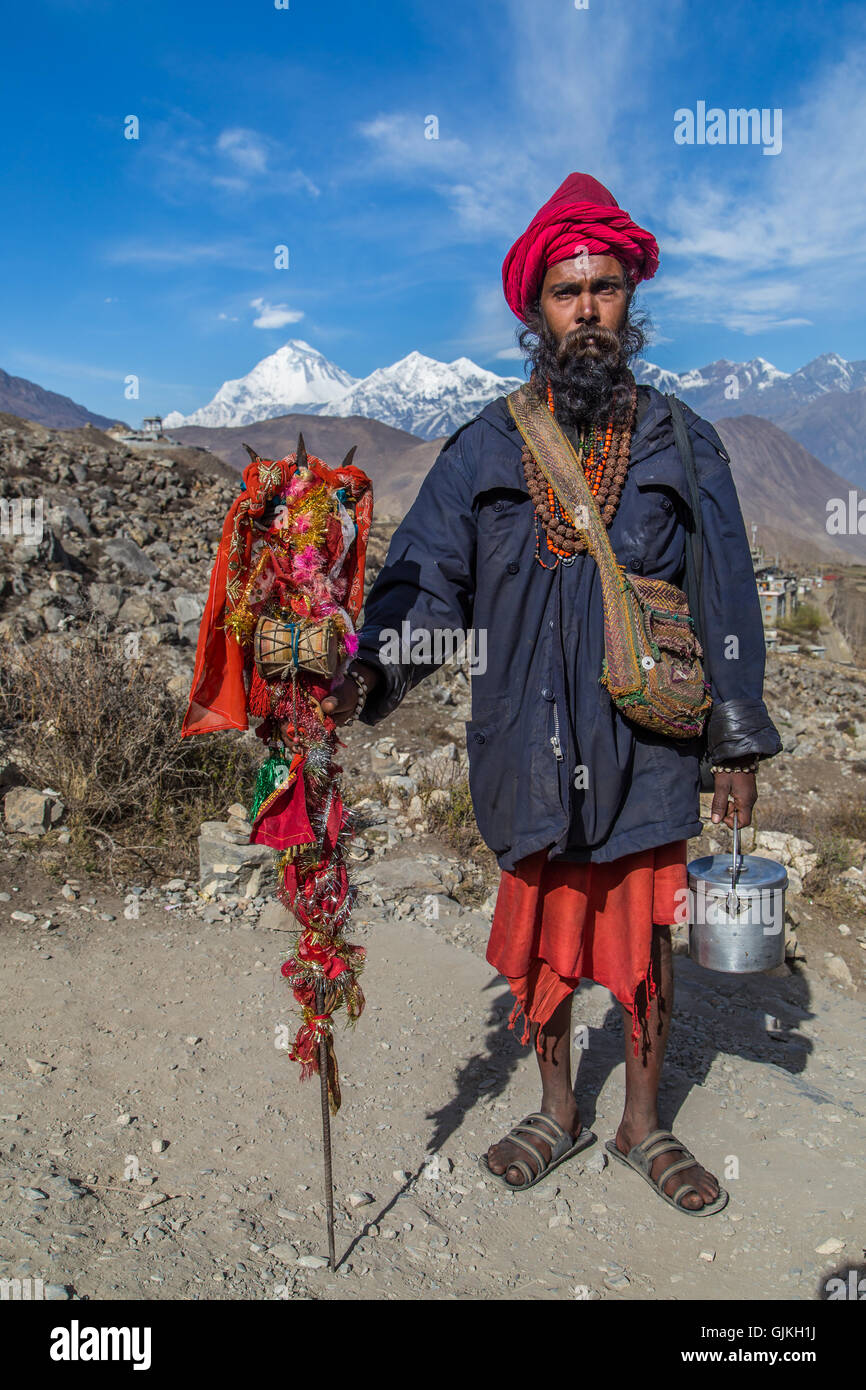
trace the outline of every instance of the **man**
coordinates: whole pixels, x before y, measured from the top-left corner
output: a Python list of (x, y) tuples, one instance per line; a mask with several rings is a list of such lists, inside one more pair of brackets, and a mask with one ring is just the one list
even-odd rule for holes
[[(582, 977), (608, 985), (622, 1004), (626, 1062), (625, 1108), (613, 1147), (670, 1205), (699, 1216), (721, 1209), (728, 1195), (681, 1141), (658, 1125), (657, 1096), (673, 1001), (671, 934), (685, 892), (687, 839), (699, 833), (700, 740), (674, 741), (639, 727), (617, 709), (599, 680), (605, 646), (599, 571), (538, 481), (503, 397), (448, 439), (399, 528), (367, 601), (357, 657), (350, 667), (370, 688), (359, 718), (371, 726), (382, 720), (437, 663), (407, 664), (383, 657), (385, 631), (486, 630), (487, 669), (472, 680), (472, 718), (467, 725), (470, 786), (480, 832), (502, 870), (487, 959), (507, 978), (526, 1023), (522, 1041), (534, 1040), (542, 1082), (541, 1108), (487, 1151), (488, 1170), (512, 1188), (528, 1187), (595, 1137), (582, 1128), (570, 1073), (570, 1013), (573, 990)], [(656, 273), (658, 245), (594, 178), (574, 173), (563, 183), (511, 249), (502, 268), (506, 299), (526, 327), (519, 337), (533, 372), (529, 380), (571, 439), (600, 505), (619, 564), (684, 587), (685, 528), (691, 524), (688, 484), (674, 438), (669, 403), (653, 387), (635, 385), (627, 362), (645, 344), (641, 324), (629, 313), (635, 286)], [(727, 455), (713, 427), (684, 408), (695, 452), (703, 523), (703, 641), (713, 703), (706, 741), (715, 769), (712, 821), (747, 826), (756, 797), (755, 762), (782, 749), (762, 699), (765, 649), (756, 583)], [(359, 683), (349, 673), (322, 705), (340, 724), (357, 708)]]

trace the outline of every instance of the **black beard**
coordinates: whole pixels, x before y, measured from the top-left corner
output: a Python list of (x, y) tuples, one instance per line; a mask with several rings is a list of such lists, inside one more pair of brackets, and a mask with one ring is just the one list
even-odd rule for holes
[[(558, 341), (546, 321), (539, 314), (535, 324), (520, 334), (520, 344), (526, 355), (526, 364), (531, 370), (530, 385), (546, 402), (548, 382), (552, 389), (557, 418), (567, 425), (602, 425), (610, 419), (621, 420), (628, 411), (634, 379), (627, 362), (645, 345), (646, 339), (642, 326), (628, 317), (618, 332), (596, 325), (580, 324)], [(538, 338), (534, 344), (527, 341), (532, 337)]]

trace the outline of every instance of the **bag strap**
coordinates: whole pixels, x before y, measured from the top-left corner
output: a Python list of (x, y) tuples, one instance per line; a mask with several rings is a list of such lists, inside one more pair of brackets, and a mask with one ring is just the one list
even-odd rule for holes
[(690, 497), (692, 520), (692, 526), (686, 530), (685, 546), (686, 554), (686, 593), (689, 598), (695, 632), (703, 648), (702, 620), (703, 524), (693, 446), (683, 413), (682, 404), (674, 394), (666, 392), (675, 440), (684, 469)]

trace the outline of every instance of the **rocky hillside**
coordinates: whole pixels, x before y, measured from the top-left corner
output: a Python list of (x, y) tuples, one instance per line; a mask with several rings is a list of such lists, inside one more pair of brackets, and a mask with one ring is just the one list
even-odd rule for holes
[(223, 517), (238, 489), (238, 474), (218, 458), (190, 448), (153, 451), (128, 449), (93, 428), (72, 431), (54, 430), (7, 415), (0, 415), (0, 471), (5, 499), (42, 499), (42, 537), (6, 536), (0, 542), (0, 640), (34, 638), (45, 632), (62, 632), (96, 613), (122, 631), (138, 631), (143, 643), (159, 654), (168, 677), (177, 676), (179, 689), (187, 678)]
[[(214, 555), (226, 511), (237, 492), (237, 472), (200, 450), (132, 451), (94, 430), (58, 431), (0, 416), (0, 459), (6, 498), (44, 496), (44, 532), (38, 543), (8, 537), (0, 547), (0, 639), (38, 640), (42, 634), (73, 630), (94, 613), (119, 633), (137, 633), (147, 661), (183, 701), (188, 694), (198, 631)], [(761, 772), (758, 822), (764, 851), (785, 860), (792, 868), (791, 931), (799, 913), (829, 954), (840, 957), (852, 983), (862, 979), (864, 957), (857, 945), (866, 909), (866, 832), (861, 811), (866, 785), (866, 673), (801, 655), (768, 654), (766, 700), (785, 740), (786, 756), (772, 761)], [(383, 727), (353, 726), (347, 733), (346, 767), (353, 776), (368, 853), (379, 862), (371, 888), (383, 894), (388, 855), (405, 840), (415, 856), (445, 856), (447, 863), (425, 869), (476, 907), (486, 900), (497, 878), (495, 860), (473, 833), (465, 799), (465, 721), (471, 716), (468, 672), (459, 664), (445, 667), (419, 685)], [(199, 882), (191, 898), (254, 899), (263, 911), (269, 901), (261, 876), (249, 887), (260, 858), (244, 849), (249, 833), (236, 814), (202, 829)], [(394, 522), (374, 521), (367, 574), (368, 587), (383, 561)], [(394, 886), (394, 904), (412, 915), (422, 911), (422, 885), (413, 881)], [(33, 830), (34, 805), (25, 798), (16, 812), (20, 831)], [(816, 872), (830, 893), (825, 910), (806, 882)], [(694, 848), (723, 846), (728, 832), (715, 830)], [(226, 877), (213, 873), (213, 866), (231, 861), (235, 867)], [(38, 821), (54, 824), (59, 815), (36, 808)], [(837, 938), (834, 915), (850, 930)], [(835, 865), (830, 886), (827, 865)]]
[(27, 379), (13, 376), (0, 369), (0, 411), (42, 423), (47, 426), (68, 429), (80, 428), (90, 425), (99, 428), (109, 428), (116, 420), (95, 413), (67, 397), (48, 390)]

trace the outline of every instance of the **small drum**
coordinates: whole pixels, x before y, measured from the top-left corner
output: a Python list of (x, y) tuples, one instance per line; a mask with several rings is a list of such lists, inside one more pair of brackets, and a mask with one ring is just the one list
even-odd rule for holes
[(256, 667), (263, 679), (270, 681), (284, 680), (299, 669), (329, 677), (335, 674), (339, 659), (339, 638), (332, 615), (317, 621), (306, 619), (283, 619), (263, 616), (257, 624), (254, 635), (254, 658)]

